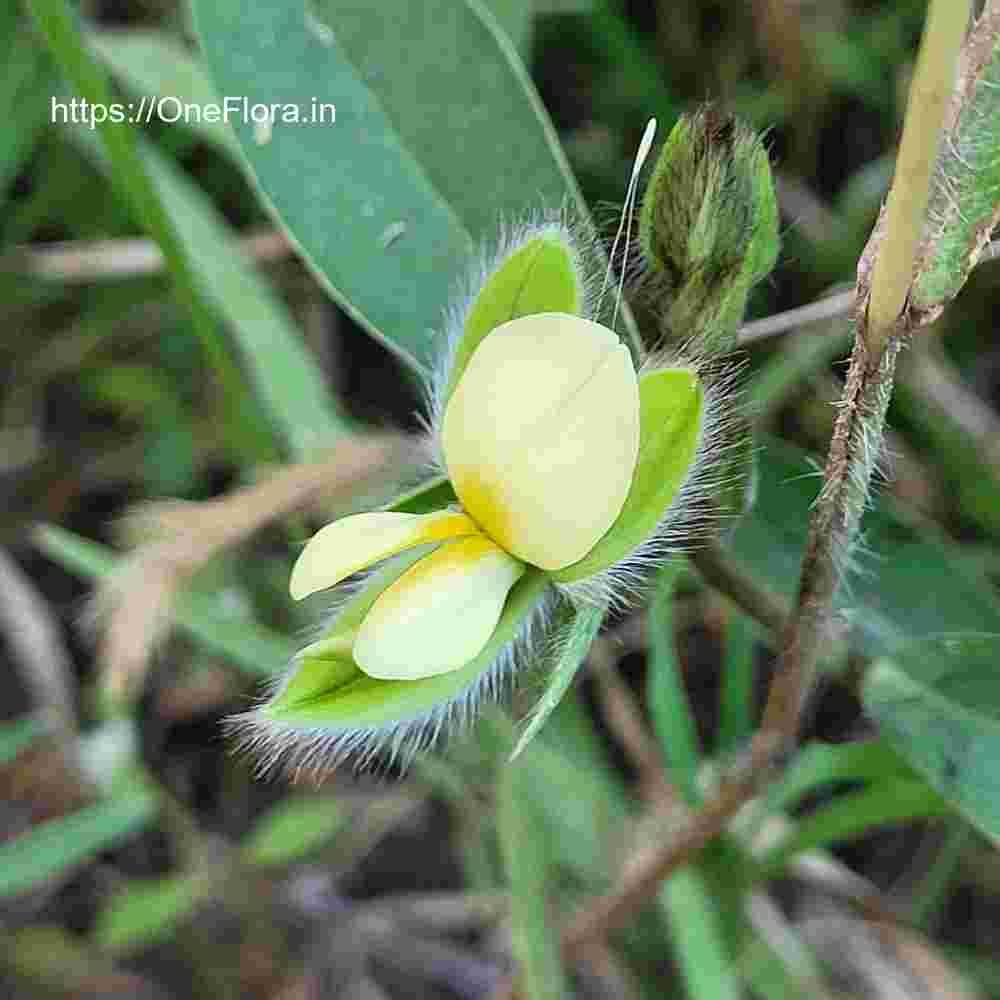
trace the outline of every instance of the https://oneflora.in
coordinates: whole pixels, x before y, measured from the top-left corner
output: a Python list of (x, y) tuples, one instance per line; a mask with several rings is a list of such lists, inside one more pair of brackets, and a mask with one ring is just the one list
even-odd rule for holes
[[(264, 703), (233, 721), (265, 769), (276, 763), (320, 772), (347, 755), (360, 765), (389, 758), (402, 761), (473, 719), (484, 701), (500, 699), (518, 674), (540, 670), (567, 645), (578, 609), (628, 603), (667, 556), (704, 534), (721, 512), (718, 499), (733, 468), (732, 382), (717, 364), (663, 349), (639, 360), (615, 331), (621, 290), (609, 318), (602, 311), (608, 277), (592, 244), (561, 218), (522, 226), (510, 234), (447, 317), (447, 349), (429, 391), (428, 425), (437, 485), (385, 509), (346, 516), (323, 527), (308, 542), (291, 571), (290, 590), (296, 600), (337, 587), (338, 607), (315, 641), (301, 650)], [(642, 155), (633, 172), (623, 225), (634, 197)]]

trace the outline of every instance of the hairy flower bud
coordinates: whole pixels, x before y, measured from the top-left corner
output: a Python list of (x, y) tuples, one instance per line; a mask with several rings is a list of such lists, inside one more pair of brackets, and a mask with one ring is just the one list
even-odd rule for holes
[(668, 334), (677, 341), (695, 338), (709, 354), (723, 353), (735, 346), (736, 329), (742, 320), (750, 287), (773, 269), (778, 249), (778, 211), (767, 153), (757, 135), (733, 118), (711, 107), (680, 118), (663, 147), (646, 190), (640, 216), (640, 242), (648, 268), (665, 282), (672, 303), (665, 321)]

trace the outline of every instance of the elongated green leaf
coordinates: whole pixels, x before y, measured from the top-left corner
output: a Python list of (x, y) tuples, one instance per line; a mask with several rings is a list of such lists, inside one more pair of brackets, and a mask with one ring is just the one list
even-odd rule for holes
[(837, 744), (808, 743), (800, 752), (782, 779), (772, 790), (768, 805), (777, 810), (785, 810), (806, 794), (812, 793), (824, 786), (839, 783), (885, 781), (895, 777), (905, 777), (912, 774), (903, 759), (883, 740), (871, 740), (857, 743)]
[(726, 646), (721, 687), (718, 730), (716, 741), (718, 751), (723, 754), (736, 751), (751, 736), (754, 686), (754, 624), (736, 608), (731, 608), (726, 635)]
[(290, 798), (271, 809), (257, 824), (243, 845), (243, 855), (250, 864), (265, 866), (288, 864), (316, 850), (331, 840), (347, 824), (347, 817), (339, 803), (331, 797), (313, 797), (299, 796)]
[(660, 890), (658, 900), (668, 917), (676, 955), (689, 997), (693, 1000), (739, 1000), (743, 995), (731, 957), (728, 953), (716, 902), (711, 893), (709, 885), (695, 866), (687, 866), (673, 873)]
[(498, 825), (500, 844), (511, 892), (514, 950), (522, 971), (524, 991), (529, 1000), (556, 1000), (567, 995), (567, 984), (561, 961), (558, 926), (549, 913), (549, 893), (552, 875), (550, 857), (545, 849), (546, 839), (539, 836), (536, 802), (539, 792), (533, 782), (529, 755), (504, 769), (498, 790)]
[[(241, 376), (203, 300), (197, 282), (196, 269), (183, 245), (143, 163), (134, 124), (127, 121), (115, 122), (110, 117), (96, 127), (112, 164), (111, 181), (135, 219), (158, 243), (173, 277), (178, 298), (190, 317), (192, 327), (220, 381), (233, 434), (238, 432), (248, 451), (262, 459), (272, 458), (274, 451), (271, 441), (252, 420), (239, 419), (249, 407)], [(80, 34), (73, 10), (62, 0), (29, 0), (28, 5), (56, 60), (78, 95), (94, 106), (111, 106), (112, 94), (102, 69), (93, 59)]]
[[(291, 658), (295, 651), (295, 643), (250, 621), (223, 616), (210, 595), (190, 590), (180, 597), (174, 612), (175, 623), (211, 651), (230, 659), (248, 673), (258, 676), (268, 676)], [(43, 552), (72, 571), (87, 578), (98, 579), (113, 572), (118, 562), (113, 550), (55, 526), (44, 526), (36, 531), (35, 542)]]
[(512, 760), (518, 757), (534, 738), (565, 695), (597, 634), (606, 613), (606, 608), (601, 606), (579, 608), (569, 611), (568, 619), (556, 634), (552, 643), (555, 654), (553, 662), (544, 664), (548, 677), (544, 691), (534, 709), (526, 726), (520, 735), (511, 756)]
[(0, 78), (0, 112), (5, 127), (0, 131), (0, 204), (2, 204), (11, 182), (34, 148), (51, 115), (50, 99), (56, 80), (51, 64), (35, 38), (18, 23), (19, 18), (15, 6), (10, 21), (0, 31), (0, 64), (3, 68)]
[(179, 875), (148, 882), (131, 884), (115, 896), (99, 914), (93, 933), (94, 944), (100, 949), (117, 953), (126, 953), (168, 938), (178, 924), (191, 914), (206, 897), (211, 887), (210, 881), (199, 875)]
[(649, 704), (657, 737), (671, 778), (690, 804), (697, 804), (701, 798), (697, 783), (700, 754), (697, 733), (676, 655), (673, 609), (675, 586), (686, 565), (682, 560), (665, 566), (660, 574), (655, 595), (649, 610), (649, 621), (651, 656), (647, 684)]
[(863, 790), (842, 796), (800, 822), (790, 835), (763, 856), (762, 865), (769, 877), (778, 875), (789, 860), (801, 852), (854, 839), (871, 830), (886, 825), (949, 815), (949, 804), (922, 780), (897, 779), (873, 784)]
[(233, 129), (220, 117), (207, 109), (222, 105), (201, 61), (176, 41), (163, 33), (145, 30), (106, 30), (89, 32), (87, 40), (114, 74), (120, 78), (134, 98), (159, 99), (154, 108), (157, 120), (168, 122), (177, 117), (175, 124), (189, 127), (217, 147), (233, 156), (242, 167), (243, 162)]
[[(987, 577), (960, 558), (955, 549), (933, 535), (931, 527), (906, 515), (904, 508), (883, 496), (864, 519), (864, 547), (855, 560), (855, 568), (838, 594), (835, 608), (851, 627), (850, 639), (855, 649), (869, 656), (888, 653), (907, 640), (953, 631), (1000, 632), (1000, 610)], [(820, 485), (818, 467), (805, 453), (775, 439), (767, 439), (760, 454), (758, 498), (753, 510), (742, 518), (726, 543), (732, 554), (770, 588), (792, 601), (795, 596), (811, 507)]]
[(939, 793), (957, 806), (972, 822), (994, 839), (1000, 838), (1000, 774), (996, 765), (1000, 755), (1000, 681), (996, 671), (1000, 650), (1000, 635), (954, 635), (927, 639), (905, 645), (888, 658), (880, 660), (870, 669), (862, 692), (867, 711), (878, 720), (883, 733), (899, 753), (932, 783)]
[[(139, 145), (145, 167), (165, 208), (169, 211), (176, 236), (194, 270), (196, 283), (202, 296), (225, 321), (237, 345), (244, 368), (276, 432), (284, 439), (293, 454), (302, 458), (331, 443), (345, 427), (314, 360), (310, 358), (288, 310), (246, 260), (232, 232), (206, 196), (150, 144)], [(89, 153), (97, 150), (84, 131), (74, 133)], [(241, 421), (258, 419), (253, 411), (243, 411)]]
[(69, 815), (46, 821), (0, 846), (0, 896), (9, 896), (27, 891), (67, 868), (85, 861), (102, 850), (108, 849), (123, 838), (135, 832), (154, 817), (157, 806), (154, 798), (140, 789), (131, 788), (127, 793)]
[(195, 0), (195, 18), (210, 73), (220, 94), (245, 95), (250, 103), (290, 105), (308, 117), (315, 101), (336, 104), (336, 124), (285, 124), (279, 115), (270, 130), (251, 121), (236, 121), (236, 134), (263, 192), (331, 292), (366, 327), (417, 368), (429, 368), (443, 345), (436, 334), (459, 277), (468, 273), (479, 240), (494, 241), (501, 218), (518, 218), (542, 204), (557, 207), (568, 197), (580, 209), (578, 194), (550, 125), (509, 41), (494, 29), (493, 18), (478, 4), (452, 0), (398, 0), (389, 19), (381, 7), (359, 0), (319, 0), (293, 6), (274, 0), (247, 6), (235, 0)]

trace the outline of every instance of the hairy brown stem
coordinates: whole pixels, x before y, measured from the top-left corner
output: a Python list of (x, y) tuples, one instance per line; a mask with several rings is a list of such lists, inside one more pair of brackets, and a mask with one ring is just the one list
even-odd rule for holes
[[(781, 658), (749, 760), (738, 777), (722, 785), (718, 792), (670, 843), (656, 846), (629, 866), (617, 888), (584, 906), (564, 931), (563, 945), (568, 955), (579, 955), (588, 943), (605, 935), (651, 898), (662, 880), (691, 860), (766, 783), (773, 766), (796, 735), (804, 692), (867, 499), (869, 483), (878, 458), (897, 357), (906, 332), (905, 293), (899, 294), (900, 274), (911, 280), (919, 230), (924, 220), (930, 177), (927, 161), (937, 152), (943, 120), (942, 79), (953, 80), (961, 37), (953, 22), (962, 3), (950, 8), (951, 0), (932, 0), (907, 115), (908, 127), (889, 205), (858, 267), (855, 346), (826, 464), (823, 485), (813, 511), (795, 611), (784, 629)], [(868, 312), (873, 297), (879, 301), (873, 317)]]

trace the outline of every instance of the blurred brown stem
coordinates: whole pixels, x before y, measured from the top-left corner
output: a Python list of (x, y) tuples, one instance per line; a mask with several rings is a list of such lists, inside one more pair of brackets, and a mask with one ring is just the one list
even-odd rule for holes
[[(600, 940), (650, 899), (663, 879), (692, 859), (761, 788), (797, 732), (802, 699), (828, 617), (835, 589), (864, 508), (870, 476), (881, 444), (885, 412), (891, 392), (895, 361), (905, 331), (899, 319), (906, 298), (895, 289), (899, 272), (910, 278), (918, 242), (911, 236), (922, 227), (925, 211), (930, 172), (914, 168), (937, 153), (947, 100), (941, 101), (940, 79), (953, 80), (963, 32), (952, 31), (965, 3), (953, 5), (951, 0), (931, 0), (907, 117), (908, 129), (893, 189), (900, 189), (894, 200), (917, 218), (904, 217), (903, 208), (893, 208), (888, 217), (899, 219), (897, 232), (891, 225), (873, 236), (858, 269), (856, 342), (842, 402), (837, 417), (821, 490), (811, 519), (796, 608), (784, 629), (782, 652), (759, 730), (754, 739), (749, 760), (737, 778), (724, 782), (716, 794), (671, 842), (656, 846), (628, 866), (618, 887), (584, 906), (563, 932), (563, 945), (568, 955), (579, 955), (592, 940)], [(874, 333), (867, 319), (873, 281), (889, 285), (874, 289), (880, 302)], [(887, 253), (893, 265), (879, 267), (878, 256)], [(910, 123), (910, 118), (928, 115), (925, 125)]]

